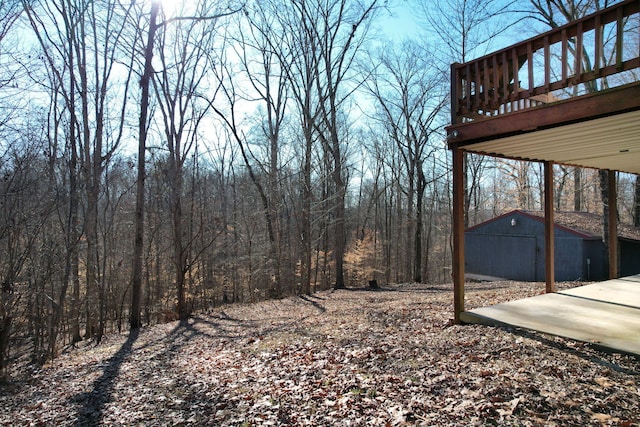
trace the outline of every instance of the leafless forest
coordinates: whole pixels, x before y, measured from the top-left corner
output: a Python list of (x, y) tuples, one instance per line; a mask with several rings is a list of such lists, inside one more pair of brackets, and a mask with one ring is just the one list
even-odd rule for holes
[[(609, 2), (588, 0), (514, 1), (481, 0), (402, 3), (419, 25), (405, 38), (390, 37), (384, 28), (401, 4), (374, 0), (207, 1), (175, 2), (114, 0), (0, 0), (0, 368), (3, 378), (11, 365), (26, 360), (40, 365), (70, 346), (99, 342), (109, 334), (192, 316), (227, 304), (253, 302), (377, 283), (447, 283), (450, 279), (450, 167), (443, 128), (448, 122), (449, 63), (474, 57), (606, 6)], [(543, 198), (541, 164), (467, 156), (467, 212), (470, 225), (513, 208), (540, 209)], [(556, 165), (556, 209), (603, 212), (599, 172)], [(619, 219), (638, 225), (640, 188), (638, 177), (619, 174)]]

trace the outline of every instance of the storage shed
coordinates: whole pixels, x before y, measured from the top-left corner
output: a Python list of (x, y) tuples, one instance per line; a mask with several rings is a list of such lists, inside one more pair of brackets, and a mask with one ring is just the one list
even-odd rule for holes
[[(522, 281), (545, 281), (544, 216), (543, 212), (515, 210), (471, 227), (465, 231), (465, 271), (469, 273)], [(609, 270), (607, 250), (602, 240), (602, 216), (583, 212), (556, 212), (554, 229), (555, 233), (555, 281), (585, 280), (590, 281), (607, 279)], [(622, 276), (640, 273), (640, 230), (635, 227), (621, 226), (619, 230), (619, 270)]]

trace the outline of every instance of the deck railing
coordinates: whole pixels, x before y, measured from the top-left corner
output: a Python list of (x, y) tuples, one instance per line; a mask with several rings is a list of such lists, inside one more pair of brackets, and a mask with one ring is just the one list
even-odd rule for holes
[(466, 63), (452, 65), (452, 125), (511, 113), (567, 98), (581, 95), (640, 80), (640, 0), (627, 0), (591, 15), (507, 48)]

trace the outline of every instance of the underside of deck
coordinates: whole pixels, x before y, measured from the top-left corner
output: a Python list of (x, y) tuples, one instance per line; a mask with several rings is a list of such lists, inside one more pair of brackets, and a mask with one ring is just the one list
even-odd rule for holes
[(527, 329), (561, 337), (589, 343), (617, 352), (640, 355), (640, 275), (636, 275), (570, 289), (556, 293), (550, 293), (482, 308), (475, 309), (461, 313), (461, 322), (500, 326), (508, 326)]
[[(640, 354), (639, 278), (622, 280), (636, 284), (621, 304), (591, 296), (595, 287), (586, 287), (584, 296), (565, 292), (555, 295), (554, 164), (601, 169), (603, 204), (607, 221), (603, 229), (608, 248), (609, 278), (619, 277), (617, 178), (618, 171), (640, 175), (640, 82), (638, 78), (640, 67), (639, 30), (637, 24), (640, 14), (640, 0), (623, 0), (582, 18), (506, 48), (464, 63), (451, 64), (451, 124), (446, 128), (448, 145), (452, 152), (453, 192), (453, 235), (452, 274), (454, 286), (454, 319), (456, 323), (487, 319), (605, 345), (617, 350)], [(464, 254), (465, 208), (468, 196), (467, 179), (467, 153), (543, 163), (545, 240), (544, 247), (546, 292), (550, 295), (469, 312), (465, 310), (465, 263)]]

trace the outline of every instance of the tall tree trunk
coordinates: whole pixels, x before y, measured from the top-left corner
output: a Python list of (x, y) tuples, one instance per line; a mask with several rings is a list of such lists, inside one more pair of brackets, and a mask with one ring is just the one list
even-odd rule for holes
[(413, 259), (415, 255), (415, 243), (413, 240), (415, 236), (415, 219), (414, 196), (415, 198), (416, 172), (415, 166), (413, 159), (407, 167), (409, 183), (407, 193), (407, 201), (405, 234), (404, 263), (402, 275), (405, 282), (413, 279)]
[(346, 250), (346, 241), (345, 214), (346, 184), (344, 180), (344, 167), (340, 142), (338, 134), (337, 109), (335, 95), (332, 91), (332, 96), (329, 97), (329, 116), (324, 118), (330, 123), (331, 135), (330, 147), (327, 151), (331, 153), (332, 157), (332, 175), (334, 187), (334, 204), (333, 208), (335, 213), (334, 222), (334, 252), (335, 274), (335, 289), (342, 289), (346, 288), (346, 284), (344, 274), (344, 258)]
[(575, 166), (574, 171), (574, 211), (578, 212), (582, 211), (582, 173), (581, 168)]
[(305, 151), (304, 156), (302, 200), (303, 205), (302, 212), (302, 238), (303, 242), (302, 279), (303, 293), (309, 295), (312, 293), (311, 285), (312, 261), (312, 238), (311, 215), (312, 190), (311, 185), (311, 161), (313, 140), (312, 135), (312, 130), (310, 125), (304, 127), (305, 137)]
[[(65, 288), (71, 281), (72, 287), (72, 300), (70, 305), (71, 331), (71, 339), (73, 344), (82, 340), (79, 321), (80, 311), (80, 303), (79, 256), (78, 243), (80, 236), (78, 213), (79, 200), (78, 179), (78, 151), (76, 130), (78, 125), (76, 113), (72, 110), (71, 115), (71, 123), (69, 129), (69, 135), (68, 150), (70, 155), (69, 166), (69, 209), (67, 225), (66, 259), (64, 284)], [(69, 108), (75, 109), (75, 84), (74, 73), (70, 72), (70, 79)], [(73, 71), (73, 56), (71, 56), (69, 67)]]
[(270, 144), (269, 188), (268, 190), (269, 196), (269, 210), (274, 229), (273, 240), (271, 243), (271, 261), (275, 264), (272, 269), (273, 273), (273, 285), (275, 288), (275, 295), (278, 299), (283, 296), (282, 283), (282, 276), (281, 272), (282, 266), (282, 255), (281, 251), (282, 241), (282, 225), (280, 219), (278, 180), (278, 136), (272, 124), (272, 107), (269, 103), (267, 107), (269, 119), (270, 135), (269, 134)]
[(141, 90), (141, 105), (139, 123), (138, 156), (136, 191), (136, 201), (135, 220), (132, 287), (132, 296), (129, 322), (131, 331), (141, 327), (141, 295), (143, 274), (144, 226), (145, 175), (146, 171), (145, 155), (146, 151), (147, 127), (150, 83), (153, 73), (152, 61), (155, 36), (157, 28), (157, 17), (160, 5), (159, 1), (154, 0), (151, 5), (148, 37), (145, 48), (145, 62), (143, 75), (140, 80)]
[[(6, 364), (7, 366), (6, 357), (8, 352), (9, 344), (10, 330), (12, 322), (12, 317), (4, 313), (0, 318), (0, 384), (4, 381), (6, 377)], [(4, 292), (2, 289), (0, 292)]]
[(608, 170), (599, 170), (598, 173), (600, 184), (601, 197), (602, 205), (603, 227), (602, 234), (603, 232), (602, 238), (606, 248), (608, 248), (609, 244), (608, 234), (609, 226), (609, 220), (608, 209), (609, 201), (608, 190), (609, 192), (608, 183)]
[(98, 283), (98, 262), (97, 258), (98, 232), (97, 226), (98, 220), (98, 209), (99, 179), (98, 171), (95, 162), (101, 158), (101, 152), (96, 152), (92, 142), (89, 106), (90, 102), (88, 67), (88, 54), (84, 41), (86, 37), (84, 20), (80, 20), (78, 23), (77, 36), (81, 39), (73, 41), (78, 61), (82, 124), (82, 166), (87, 206), (85, 216), (85, 223), (86, 259), (85, 268), (86, 290), (85, 313), (86, 318), (85, 337), (90, 338), (96, 337), (100, 339), (98, 328), (95, 317), (97, 303)]
[(414, 264), (414, 269), (413, 280), (417, 283), (422, 283), (423, 278), (422, 273), (422, 244), (423, 236), (422, 238), (423, 230), (423, 211), (424, 195), (426, 188), (426, 181), (422, 167), (422, 161), (418, 161), (416, 166), (417, 168), (417, 176), (418, 180), (417, 184), (416, 203), (416, 214), (415, 241)]
[(74, 344), (82, 340), (80, 329), (80, 311), (81, 305), (80, 290), (79, 267), (79, 255), (77, 245), (75, 246), (74, 251), (71, 255), (71, 279), (73, 286), (73, 297), (70, 308), (71, 326), (71, 339)]
[(177, 153), (171, 153), (169, 169), (170, 169), (169, 178), (171, 182), (171, 208), (173, 224), (175, 280), (177, 295), (177, 308), (179, 319), (183, 320), (187, 319), (190, 314), (186, 299), (186, 289), (187, 255), (184, 240), (184, 223), (182, 207), (183, 175), (183, 167), (179, 160), (176, 160)]
[(341, 161), (340, 165), (336, 165), (336, 170), (334, 170), (334, 182), (336, 186), (335, 219), (334, 231), (335, 245), (334, 251), (335, 273), (336, 277), (335, 286), (336, 289), (344, 289), (346, 286), (344, 275), (344, 258), (346, 246), (345, 211), (345, 197), (346, 189), (342, 177)]
[(633, 215), (633, 223), (635, 227), (640, 227), (640, 175), (637, 175), (635, 181), (635, 191)]
[[(84, 140), (85, 148), (84, 166), (87, 203), (87, 210), (85, 220), (86, 262), (85, 268), (87, 297), (86, 302), (86, 326), (85, 337), (90, 338), (95, 338), (100, 341), (102, 334), (101, 314), (102, 316), (100, 282), (98, 260), (98, 209), (100, 166), (96, 166), (93, 161), (95, 157), (100, 157), (100, 152), (91, 153), (88, 125), (88, 111), (85, 111), (87, 123)], [(97, 310), (99, 319), (94, 318)]]
[[(65, 302), (68, 288), (70, 283), (74, 288), (77, 282), (79, 286), (78, 273), (78, 253), (77, 244), (79, 239), (78, 222), (78, 202), (77, 179), (77, 158), (75, 138), (75, 133), (72, 129), (70, 136), (70, 143), (68, 148), (70, 151), (69, 174), (69, 196), (68, 214), (66, 226), (65, 247), (65, 264), (62, 283), (57, 302), (54, 306), (53, 318), (51, 324), (51, 330), (49, 338), (49, 356), (52, 358), (56, 357), (56, 349), (60, 324), (64, 313)], [(72, 342), (75, 343), (81, 340), (77, 315), (77, 300), (71, 300), (71, 326)]]

